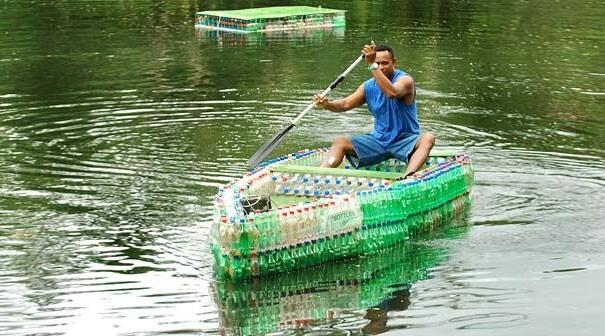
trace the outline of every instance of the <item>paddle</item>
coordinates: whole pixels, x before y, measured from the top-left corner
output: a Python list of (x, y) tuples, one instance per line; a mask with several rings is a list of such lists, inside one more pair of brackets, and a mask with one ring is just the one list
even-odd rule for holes
[[(248, 166), (251, 168), (256, 166), (266, 158), (282, 141), (287, 133), (294, 128), (299, 121), (316, 105), (311, 103), (294, 119), (290, 123), (286, 125), (270, 139), (266, 142), (252, 155), (248, 161)], [(335, 81), (331, 83), (329, 87), (320, 94), (321, 98), (327, 96), (339, 83), (343, 81), (348, 74), (363, 60), (364, 56), (363, 54), (356, 59), (354, 63), (349, 66)]]

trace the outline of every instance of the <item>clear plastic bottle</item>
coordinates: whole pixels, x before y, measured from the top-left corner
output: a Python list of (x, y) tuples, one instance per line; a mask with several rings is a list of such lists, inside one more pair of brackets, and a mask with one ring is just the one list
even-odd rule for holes
[(303, 224), (302, 226), (303, 228), (303, 232), (299, 234), (303, 242), (307, 242), (311, 240), (312, 238), (313, 233), (312, 216), (309, 205), (308, 207), (306, 204), (303, 208), (302, 220)]
[(337, 234), (340, 230), (339, 225), (340, 227), (340, 224), (338, 220), (334, 220), (336, 216), (334, 215), (337, 213), (338, 209), (336, 208), (336, 204), (334, 200), (330, 200), (328, 204), (327, 209), (328, 214), (327, 218), (330, 218), (330, 222), (327, 223), (328, 227), (329, 235), (331, 236)]
[(309, 213), (310, 217), (310, 227), (311, 237), (312, 239), (316, 239), (321, 236), (321, 229), (318, 222), (319, 215), (318, 210), (319, 212), (319, 206), (315, 203), (313, 203), (310, 207)]
[(279, 218), (279, 224), (280, 240), (275, 242), (275, 247), (282, 246), (286, 243), (287, 240), (289, 235), (288, 234), (289, 226), (288, 228), (289, 223), (289, 219), (288, 212), (286, 211), (282, 211)]
[(296, 214), (295, 214), (293, 235), (292, 240), (292, 244), (299, 244), (304, 240), (303, 236), (304, 236), (305, 229), (304, 224), (305, 226), (306, 222), (303, 216), (303, 207), (299, 205), (296, 209)]

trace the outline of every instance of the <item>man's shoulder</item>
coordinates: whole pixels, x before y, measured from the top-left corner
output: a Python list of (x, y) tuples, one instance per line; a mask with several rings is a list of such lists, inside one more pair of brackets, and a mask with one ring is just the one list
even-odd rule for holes
[(401, 69), (397, 68), (398, 69), (395, 69), (393, 78), (396, 79), (398, 79), (405, 76), (412, 78), (411, 74)]
[(375, 78), (371, 77), (373, 78), (370, 78), (364, 81), (363, 86), (365, 91), (370, 85), (375, 85)]
[(407, 85), (415, 85), (415, 81), (413, 77), (408, 73), (402, 70), (396, 69), (396, 72), (394, 73), (392, 81), (393, 83), (398, 82), (402, 82), (406, 84)]

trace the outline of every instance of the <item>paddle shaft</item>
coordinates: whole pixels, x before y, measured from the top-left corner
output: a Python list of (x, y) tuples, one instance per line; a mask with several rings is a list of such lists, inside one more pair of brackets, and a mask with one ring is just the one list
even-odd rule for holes
[[(320, 95), (322, 97), (326, 96), (343, 81), (348, 74), (364, 59), (364, 55), (360, 55), (355, 61), (355, 62), (348, 67), (338, 78), (331, 83), (329, 87), (324, 90)], [(294, 119), (290, 122), (295, 125), (313, 108), (315, 107), (315, 103), (311, 103)]]

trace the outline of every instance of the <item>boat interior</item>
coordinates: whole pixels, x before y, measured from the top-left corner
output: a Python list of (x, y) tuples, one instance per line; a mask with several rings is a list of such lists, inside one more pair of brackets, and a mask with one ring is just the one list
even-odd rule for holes
[[(387, 186), (403, 178), (406, 167), (405, 163), (395, 159), (390, 159), (379, 164), (357, 169), (344, 162), (337, 168), (323, 168), (319, 166), (328, 151), (319, 151), (314, 154), (291, 160), (284, 164), (279, 164), (269, 168), (271, 175), (270, 187), (265, 192), (247, 200), (244, 206), (247, 211), (259, 210), (263, 212), (272, 209), (282, 208), (303, 203), (311, 203), (323, 198), (328, 198), (338, 195), (348, 194)], [(454, 155), (459, 151), (448, 150), (433, 150), (423, 169), (428, 169)]]

